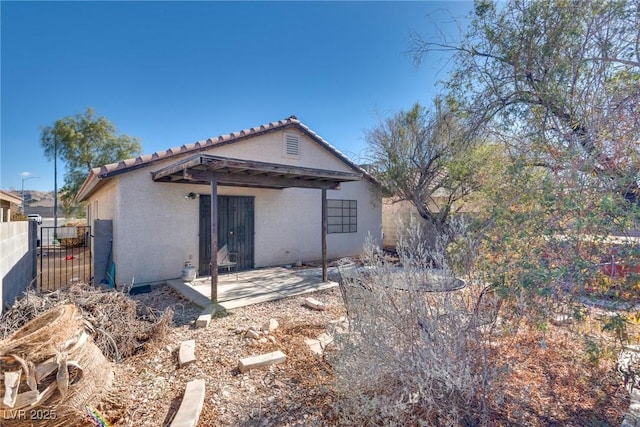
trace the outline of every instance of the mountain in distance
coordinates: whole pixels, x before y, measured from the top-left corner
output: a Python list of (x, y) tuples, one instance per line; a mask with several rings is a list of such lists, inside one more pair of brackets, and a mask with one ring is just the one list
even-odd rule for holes
[[(43, 191), (29, 190), (24, 190), (24, 198), (26, 206), (35, 207), (53, 207), (54, 203), (53, 191), (47, 192)], [(16, 193), (20, 194), (20, 191), (16, 191)]]

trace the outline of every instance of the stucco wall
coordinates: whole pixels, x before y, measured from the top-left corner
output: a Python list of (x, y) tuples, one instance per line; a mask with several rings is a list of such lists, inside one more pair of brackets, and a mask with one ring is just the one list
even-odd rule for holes
[(94, 223), (92, 222), (97, 219), (113, 219), (115, 213), (119, 207), (120, 202), (119, 191), (119, 181), (120, 177), (116, 176), (106, 181), (102, 188), (91, 197), (87, 207), (87, 216), (89, 225)]
[[(96, 238), (96, 220), (113, 220), (112, 225), (114, 230), (118, 226), (121, 221), (115, 221), (116, 212), (119, 212), (120, 200), (120, 177), (116, 176), (107, 180), (103, 186), (87, 200), (87, 223), (93, 228), (92, 232)], [(93, 268), (95, 283), (99, 283), (104, 278), (104, 274), (108, 261), (106, 256), (100, 256), (104, 246), (110, 243), (103, 241), (104, 236), (100, 236), (97, 243), (95, 238), (91, 240), (93, 259)]]
[(384, 199), (382, 206), (382, 227), (384, 234), (384, 239), (383, 243), (385, 247), (393, 248), (397, 245), (400, 235), (406, 232), (406, 229), (409, 225), (412, 217), (420, 225), (423, 230), (431, 230), (431, 225), (419, 215), (415, 207), (409, 201), (401, 201), (393, 203), (390, 199)]
[(1, 281), (0, 298), (0, 313), (4, 311), (5, 305), (12, 305), (16, 297), (21, 295), (36, 275), (35, 267), (36, 257), (35, 239), (37, 226), (35, 222), (28, 221), (0, 222), (0, 277)]
[(118, 283), (147, 282), (179, 277), (184, 262), (191, 254), (193, 261), (197, 260), (198, 242), (198, 200), (185, 200), (185, 195), (190, 192), (198, 192), (204, 190), (207, 186), (185, 185), (153, 182), (150, 175), (150, 169), (144, 168), (120, 176), (120, 202), (118, 218), (114, 218), (113, 229), (114, 242), (113, 257), (117, 271), (116, 275)]
[[(295, 129), (270, 133), (253, 138), (216, 148), (211, 154), (247, 160), (252, 160), (321, 169), (327, 169), (345, 172), (355, 172), (349, 166), (339, 160), (332, 154), (301, 132)], [(283, 156), (284, 133), (292, 133), (300, 136), (300, 159), (295, 159)]]
[[(255, 190), (247, 189), (247, 194), (251, 192), (255, 193), (256, 236), (255, 241), (256, 267), (294, 263), (298, 261), (309, 261), (321, 259), (321, 190), (291, 188), (283, 190)], [(361, 254), (364, 241), (369, 232), (380, 241), (381, 237), (381, 210), (380, 203), (372, 203), (371, 194), (368, 188), (370, 184), (365, 182), (343, 184), (342, 190), (328, 190), (327, 199), (358, 200), (358, 233), (336, 233), (327, 235), (328, 257), (335, 258)], [(222, 194), (239, 194), (237, 189), (227, 188)]]
[[(392, 248), (397, 245), (400, 235), (406, 232), (412, 217), (414, 221), (420, 225), (421, 230), (435, 240), (435, 235), (431, 224), (420, 216), (415, 206), (409, 201), (399, 201), (394, 203), (391, 199), (385, 198), (382, 202), (382, 227), (384, 235), (384, 246)], [(480, 211), (480, 207), (478, 203), (464, 203), (456, 212), (451, 214), (451, 218), (473, 214)], [(435, 212), (439, 206), (444, 206), (445, 199), (436, 197), (437, 204), (432, 204), (428, 207)]]
[[(173, 184), (152, 182), (151, 173), (177, 161), (177, 156), (168, 160), (114, 177), (90, 199), (92, 205), (98, 199), (98, 217), (102, 219), (114, 219), (113, 226), (114, 243), (113, 258), (116, 265), (118, 283), (144, 283), (179, 277), (184, 261), (190, 259), (194, 265), (198, 265), (199, 223), (199, 201), (185, 199), (186, 193), (210, 194), (210, 187), (206, 185)], [(255, 201), (255, 266), (260, 267), (321, 259), (321, 191), (312, 189), (292, 189), (277, 190), (219, 186), (218, 193), (222, 195), (253, 196)], [(301, 155), (299, 160), (282, 157), (283, 132), (277, 132), (211, 150), (208, 154), (300, 166), (352, 172), (351, 168), (301, 133)], [(358, 233), (329, 234), (327, 240), (329, 258), (358, 255), (369, 231), (375, 239), (381, 240), (381, 203), (372, 199), (371, 183), (367, 181), (342, 184), (342, 190), (329, 190), (326, 195), (330, 199), (358, 200)]]

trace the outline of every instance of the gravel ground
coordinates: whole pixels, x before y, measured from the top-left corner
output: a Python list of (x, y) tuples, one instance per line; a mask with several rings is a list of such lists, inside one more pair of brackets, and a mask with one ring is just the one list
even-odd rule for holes
[[(202, 310), (165, 285), (148, 293), (132, 296), (137, 304), (134, 315), (122, 316), (130, 305), (121, 302), (122, 294), (86, 294), (87, 290), (78, 289), (50, 294), (45, 299), (50, 303), (80, 303), (94, 317), (104, 319), (113, 326), (126, 325), (108, 330), (118, 332), (154, 331), (156, 339), (149, 340), (147, 334), (140, 349), (114, 366), (114, 382), (97, 410), (114, 426), (169, 426), (181, 402), (187, 382), (201, 378), (205, 381), (206, 395), (198, 426), (312, 426), (336, 425), (339, 415), (332, 410), (335, 402), (333, 370), (327, 360), (312, 353), (305, 342), (305, 338), (316, 338), (327, 330), (328, 325), (345, 315), (339, 288), (234, 309), (212, 321), (208, 328), (195, 329), (194, 324)], [(603, 332), (597, 313), (592, 313), (587, 320), (572, 326), (549, 325), (543, 330), (536, 325), (523, 326), (517, 335), (509, 335), (491, 345), (488, 355), (491, 366), (508, 366), (498, 388), (488, 391), (490, 425), (525, 425), (536, 426), (559, 425), (620, 425), (629, 406), (629, 396), (617, 368), (615, 353), (608, 354), (615, 337)], [(243, 374), (238, 371), (238, 361), (243, 358), (276, 351), (283, 351), (287, 356), (286, 363), (256, 369)], [(183, 367), (177, 366), (180, 341), (195, 339), (196, 363)], [(21, 320), (37, 306), (44, 311), (44, 300), (31, 295), (14, 314)], [(279, 323), (276, 329), (255, 339), (248, 336), (249, 327), (260, 331), (272, 318)], [(173, 323), (170, 327), (149, 329), (169, 307), (173, 312)], [(302, 305), (309, 295), (327, 304), (327, 311), (316, 311)], [(598, 354), (589, 346), (595, 339), (601, 346)], [(640, 337), (637, 325), (627, 332), (634, 337)], [(141, 317), (154, 321), (148, 324)]]
[[(137, 355), (126, 359), (115, 367), (115, 381), (111, 392), (117, 404), (105, 404), (101, 409), (102, 413), (115, 426), (153, 426), (168, 425), (179, 407), (187, 382), (196, 379), (205, 379), (206, 396), (199, 425), (233, 426), (254, 425), (302, 426), (322, 424), (330, 399), (323, 385), (329, 383), (330, 375), (326, 361), (312, 353), (304, 342), (304, 338), (315, 338), (326, 330), (328, 323), (345, 315), (339, 288), (233, 309), (226, 316), (215, 318), (208, 328), (194, 329), (195, 320), (202, 310), (165, 285), (146, 293), (134, 296), (140, 308), (151, 307), (162, 310), (170, 306), (174, 311), (174, 323), (166, 337)], [(237, 368), (239, 359), (277, 350), (283, 351), (288, 358), (284, 364), (255, 369), (241, 375)], [(196, 363), (182, 367), (178, 367), (178, 352), (180, 341), (194, 339), (196, 343)], [(275, 318), (279, 324), (278, 328), (260, 341), (246, 336), (248, 328), (257, 328)], [(303, 306), (303, 301), (311, 295), (328, 306), (327, 311), (316, 311)]]

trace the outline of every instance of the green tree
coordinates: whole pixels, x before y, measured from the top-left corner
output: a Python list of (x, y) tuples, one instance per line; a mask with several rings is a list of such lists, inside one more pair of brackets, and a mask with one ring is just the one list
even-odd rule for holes
[[(480, 132), (503, 146), (504, 159), (495, 164), (481, 189), (481, 196), (485, 202), (476, 260), (478, 282), (490, 284), (510, 300), (511, 316), (542, 321), (557, 310), (556, 301), (566, 302), (570, 296), (593, 295), (601, 280), (603, 263), (616, 254), (616, 260), (633, 268), (637, 265), (638, 251), (628, 245), (613, 246), (608, 236), (614, 231), (638, 228), (640, 215), (640, 15), (640, 0), (584, 1), (548, 1), (516, 0), (501, 2), (480, 0), (475, 3), (475, 13), (468, 30), (459, 43), (436, 42), (415, 38), (413, 47), (418, 62), (435, 52), (448, 51), (453, 55), (454, 68), (447, 83), (449, 105), (464, 118), (471, 132)], [(624, 284), (621, 278), (614, 290), (605, 283), (601, 290), (608, 295), (624, 290), (625, 300), (638, 301), (638, 278), (630, 275)]]
[(382, 120), (376, 127), (366, 132), (366, 139), (376, 176), (382, 184), (388, 196), (396, 200), (405, 200), (411, 202), (416, 208), (420, 216), (440, 230), (445, 230), (448, 218), (460, 208), (460, 201), (478, 186), (474, 178), (475, 167), (474, 142), (454, 114), (439, 101), (435, 101), (435, 110), (431, 111), (417, 103), (408, 111), (401, 111), (393, 116)]
[(127, 135), (118, 135), (116, 127), (106, 117), (98, 117), (92, 108), (88, 108), (85, 113), (56, 120), (52, 126), (46, 126), (42, 128), (41, 141), (45, 154), (48, 159), (59, 157), (66, 163), (67, 169), (65, 176), (65, 192), (75, 197), (88, 173), (92, 168), (139, 155), (141, 151), (141, 145), (138, 139)]
[(416, 35), (413, 47), (418, 62), (431, 53), (447, 50), (454, 55), (455, 67), (447, 86), (457, 108), (477, 127), (491, 130), (531, 165), (541, 165), (554, 170), (578, 170), (599, 177), (597, 185), (620, 194), (630, 202), (640, 202), (638, 186), (640, 161), (640, 0), (611, 0), (556, 1), (514, 0), (505, 3), (486, 0), (478, 0), (475, 5), (475, 16), (468, 31), (459, 43), (425, 41)]
[(60, 200), (62, 203), (62, 210), (64, 215), (67, 219), (75, 217), (78, 206), (75, 200), (75, 193), (71, 192), (70, 188), (67, 185), (60, 190), (59, 195)]

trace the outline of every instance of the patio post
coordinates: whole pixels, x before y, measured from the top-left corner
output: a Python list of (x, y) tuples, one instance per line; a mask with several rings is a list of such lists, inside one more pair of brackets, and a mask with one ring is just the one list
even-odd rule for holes
[(211, 259), (210, 263), (211, 267), (211, 299), (212, 303), (217, 303), (218, 295), (217, 296), (218, 284), (218, 263), (217, 259), (218, 245), (218, 237), (217, 233), (218, 215), (217, 186), (217, 178), (214, 174), (211, 179), (211, 222)]
[(321, 237), (322, 245), (322, 278), (323, 282), (328, 282), (327, 259), (327, 192), (326, 188), (322, 188), (322, 208), (321, 206), (322, 214), (322, 239)]

